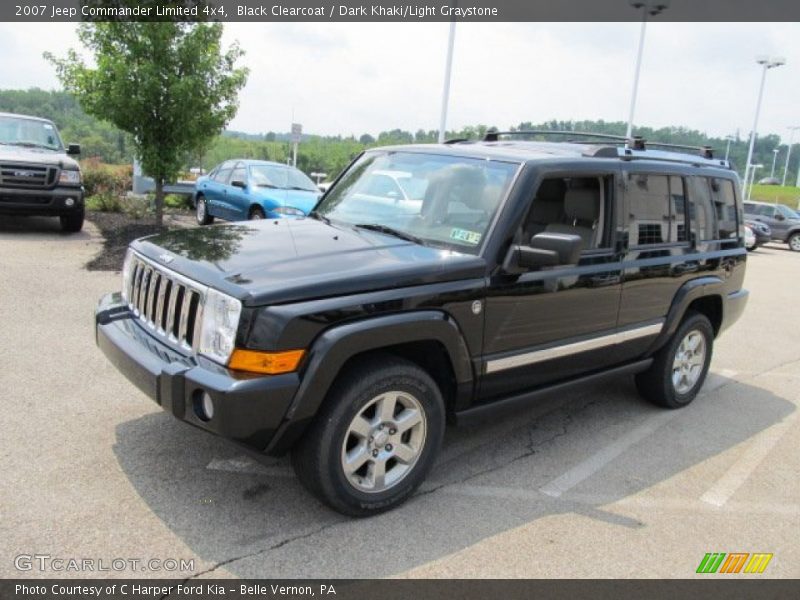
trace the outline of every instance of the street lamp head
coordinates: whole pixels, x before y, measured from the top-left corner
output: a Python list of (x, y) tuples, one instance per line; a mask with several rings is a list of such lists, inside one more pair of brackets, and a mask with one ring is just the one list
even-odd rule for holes
[(756, 57), (756, 62), (761, 65), (767, 64), (770, 60), (768, 56), (762, 55), (760, 55)]
[(653, 3), (650, 7), (649, 11), (651, 16), (657, 15), (669, 8), (670, 2), (669, 0), (661, 0)]
[(783, 57), (777, 57), (772, 60), (770, 67), (776, 67), (781, 66), (786, 64), (786, 59)]

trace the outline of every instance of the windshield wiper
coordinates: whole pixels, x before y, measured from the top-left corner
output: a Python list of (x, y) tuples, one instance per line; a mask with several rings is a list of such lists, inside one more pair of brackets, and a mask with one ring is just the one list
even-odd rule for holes
[(58, 149), (53, 147), (42, 144), (32, 142), (20, 141), (22, 142), (17, 142), (13, 144), (8, 145), (15, 145), (23, 147), (32, 148), (41, 148), (50, 150), (54, 150)]
[(313, 210), (307, 215), (311, 218), (315, 218), (314, 219), (323, 221), (325, 224), (330, 225), (331, 223), (330, 219), (326, 216), (315, 210)]
[(374, 223), (368, 223), (364, 224), (356, 224), (354, 227), (386, 234), (420, 245), (425, 245), (422, 239), (414, 235), (385, 225)]

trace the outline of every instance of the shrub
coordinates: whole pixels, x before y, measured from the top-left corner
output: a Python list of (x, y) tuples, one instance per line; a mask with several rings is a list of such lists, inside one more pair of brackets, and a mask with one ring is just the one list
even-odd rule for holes
[(152, 204), (147, 197), (126, 196), (122, 198), (121, 207), (122, 211), (134, 219), (140, 219), (153, 212)]
[(86, 198), (86, 209), (102, 212), (121, 212), (123, 208), (123, 203), (119, 195), (106, 191), (102, 191)]
[(181, 209), (190, 208), (190, 197), (185, 195), (177, 194), (167, 194), (164, 200), (165, 206), (169, 208)]
[(89, 159), (82, 162), (82, 177), (87, 196), (93, 196), (105, 193), (109, 193), (120, 196), (132, 188), (132, 167), (128, 165), (109, 165), (101, 163), (95, 159)]

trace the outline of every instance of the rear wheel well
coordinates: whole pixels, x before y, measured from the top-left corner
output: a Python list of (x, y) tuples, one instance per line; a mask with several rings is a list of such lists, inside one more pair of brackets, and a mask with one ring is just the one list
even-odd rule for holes
[(446, 411), (451, 412), (454, 406), (456, 394), (456, 380), (451, 360), (444, 345), (436, 340), (424, 340), (393, 345), (362, 352), (349, 358), (342, 367), (337, 379), (345, 372), (366, 359), (378, 354), (388, 354), (403, 358), (415, 364), (428, 373), (438, 386), (444, 400)]
[(707, 317), (711, 323), (715, 338), (719, 333), (723, 315), (722, 300), (720, 296), (716, 295), (712, 295), (699, 298), (691, 302), (687, 309), (687, 314), (691, 311), (697, 312)]

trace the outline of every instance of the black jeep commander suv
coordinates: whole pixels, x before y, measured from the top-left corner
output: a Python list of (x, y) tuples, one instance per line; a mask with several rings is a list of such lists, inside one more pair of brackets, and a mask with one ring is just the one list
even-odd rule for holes
[(407, 500), (432, 468), (448, 421), (486, 420), (494, 411), (528, 405), (544, 394), (603, 377), (634, 374), (642, 396), (666, 408), (684, 407), (694, 399), (708, 371), (714, 340), (741, 315), (747, 300), (742, 208), (736, 173), (706, 150), (696, 155), (656, 149), (656, 145), (591, 136), (568, 142), (527, 141), (492, 132), (483, 141), (379, 148), (365, 152), (341, 175), (307, 218), (267, 220), (171, 232), (133, 242), (125, 259), (121, 292), (102, 297), (96, 313), (96, 343), (123, 374), (176, 418), (266, 454), (289, 452), (302, 484), (329, 505), (347, 515), (370, 515)]
[(43, 216), (59, 216), (62, 230), (69, 232), (77, 232), (81, 230), (84, 220), (84, 193), (79, 165), (71, 156), (80, 154), (80, 145), (72, 144), (65, 148), (53, 122), (43, 118), (0, 112), (0, 215)]

